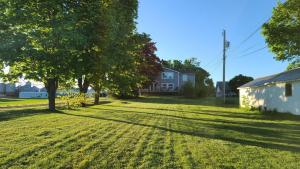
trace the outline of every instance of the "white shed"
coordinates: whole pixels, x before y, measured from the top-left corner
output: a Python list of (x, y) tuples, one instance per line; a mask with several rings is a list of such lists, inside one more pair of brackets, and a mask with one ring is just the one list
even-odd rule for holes
[(300, 115), (300, 68), (295, 69), (270, 76), (265, 77), (256, 79), (240, 87), (239, 86), (240, 100), (240, 107), (251, 107), (260, 108), (264, 110), (283, 112), (288, 112), (293, 114)]

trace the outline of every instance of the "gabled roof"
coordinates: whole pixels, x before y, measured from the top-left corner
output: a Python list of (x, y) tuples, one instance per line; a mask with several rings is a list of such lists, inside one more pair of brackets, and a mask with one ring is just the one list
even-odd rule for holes
[(191, 74), (195, 75), (195, 73), (190, 71), (180, 71), (180, 72), (176, 70), (170, 68), (164, 67), (162, 68), (170, 71), (173, 71), (177, 73), (186, 74)]
[(167, 68), (168, 67), (163, 67), (163, 69), (165, 69), (179, 73), (180, 73), (180, 72), (173, 69)]
[(267, 85), (272, 83), (276, 83), (287, 82), (300, 80), (300, 68), (296, 68), (298, 69), (295, 69), (287, 71), (273, 75), (260, 78), (254, 80), (239, 87), (240, 88), (253, 87), (257, 87)]

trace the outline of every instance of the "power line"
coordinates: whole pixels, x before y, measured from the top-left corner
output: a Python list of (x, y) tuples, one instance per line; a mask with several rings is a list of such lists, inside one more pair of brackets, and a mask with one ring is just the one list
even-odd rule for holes
[(262, 24), (258, 26), (260, 27), (257, 28), (250, 34), (242, 41), (238, 44), (236, 48), (231, 51), (231, 52), (237, 50), (238, 49), (245, 43), (250, 39), (260, 30), (263, 25), (264, 24), (270, 20), (270, 18), (269, 18)]
[(256, 47), (257, 44), (253, 45), (249, 47), (242, 51), (241, 52), (241, 53), (245, 53), (251, 49), (254, 49), (252, 48)]
[(221, 66), (222, 60), (220, 59), (221, 60), (217, 60), (217, 61), (214, 65), (213, 67), (212, 65), (212, 71), (210, 72), (213, 72), (220, 68)]
[[(208, 62), (206, 63), (208, 64), (203, 65), (203, 67), (207, 67), (211, 65), (214, 65), (217, 61), (218, 63), (218, 59), (220, 58), (216, 57), (218, 58), (215, 57), (213, 58)], [(218, 56), (222, 54), (222, 50), (219, 55)]]
[(245, 39), (238, 45), (237, 49), (246, 42), (258, 32), (261, 28), (261, 27), (260, 25), (257, 29), (256, 28), (254, 32), (253, 32)]
[(240, 56), (235, 58), (239, 59), (247, 56), (248, 56), (261, 51), (266, 48), (268, 47), (266, 46), (263, 47), (248, 53)]

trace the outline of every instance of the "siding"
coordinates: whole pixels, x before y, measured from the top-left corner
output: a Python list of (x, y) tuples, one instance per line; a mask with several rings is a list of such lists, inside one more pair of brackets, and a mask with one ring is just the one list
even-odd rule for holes
[(240, 106), (242, 107), (246, 107), (246, 102), (250, 106), (258, 108), (259, 106), (266, 107), (268, 111), (269, 110), (276, 110), (279, 112), (289, 112), (293, 114), (300, 115), (300, 81), (296, 81), (298, 82), (292, 82), (292, 96), (288, 97), (285, 96), (285, 83), (279, 83), (266, 86), (259, 87), (245, 88), (240, 88)]
[[(174, 85), (174, 91), (178, 91), (179, 86), (178, 85), (178, 79), (179, 81), (178, 76), (178, 72), (167, 69), (164, 68), (163, 72), (159, 73), (161, 74), (155, 79), (160, 83), (158, 84), (161, 89), (161, 84), (164, 83), (173, 83)], [(162, 79), (162, 73), (165, 72), (170, 72), (174, 73), (174, 78), (172, 79)]]

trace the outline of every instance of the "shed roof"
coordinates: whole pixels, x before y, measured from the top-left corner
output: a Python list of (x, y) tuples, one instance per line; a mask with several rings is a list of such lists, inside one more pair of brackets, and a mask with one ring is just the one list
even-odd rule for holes
[(271, 83), (276, 83), (287, 82), (300, 80), (300, 68), (296, 68), (296, 69), (291, 70), (280, 73), (273, 75), (260, 78), (258, 78), (254, 80), (239, 87), (240, 88), (253, 87), (257, 87), (267, 85)]

